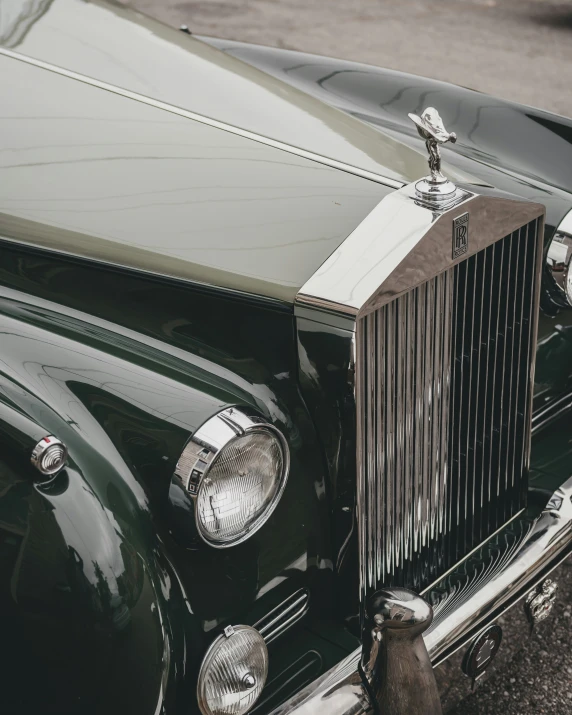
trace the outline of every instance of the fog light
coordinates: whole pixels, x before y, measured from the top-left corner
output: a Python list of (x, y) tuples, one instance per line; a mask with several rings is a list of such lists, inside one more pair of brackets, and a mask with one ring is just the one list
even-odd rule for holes
[(197, 690), (198, 703), (203, 715), (241, 715), (248, 712), (259, 698), (266, 681), (268, 670), (268, 651), (263, 637), (252, 627), (241, 625), (227, 627), (222, 635), (217, 638), (207, 652), (200, 669)]

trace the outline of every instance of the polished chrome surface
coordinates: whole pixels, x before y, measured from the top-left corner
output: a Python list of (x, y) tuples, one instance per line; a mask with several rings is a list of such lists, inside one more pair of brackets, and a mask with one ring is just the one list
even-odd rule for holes
[(364, 715), (374, 713), (370, 697), (363, 683), (358, 667), (361, 651), (359, 649), (342, 660), (326, 673), (301, 690), (284, 703), (273, 710), (270, 715)]
[(67, 77), (84, 83), (163, 110), (252, 140), (328, 166), (348, 172), (392, 188), (400, 188), (404, 183), (361, 168), (264, 136), (203, 115), (199, 113), (181, 108), (165, 102), (114, 85), (50, 63), (24, 55), (9, 49), (0, 47), (0, 54)]
[(437, 110), (432, 107), (427, 107), (420, 116), (409, 112), (408, 116), (414, 123), (421, 138), (424, 139), (429, 156), (429, 163), (430, 175), (416, 183), (416, 191), (419, 198), (424, 199), (437, 206), (445, 201), (449, 201), (457, 190), (456, 186), (445, 177), (441, 170), (441, 160), (440, 145), (449, 142), (455, 143), (457, 138), (455, 133), (447, 131)]
[[(410, 184), (387, 195), (379, 203), (301, 288), (296, 298), (296, 304), (331, 314), (355, 317), (372, 311), (434, 277), (507, 235), (517, 228), (545, 214), (543, 205), (515, 199), (464, 191), (462, 200), (451, 208), (430, 209), (418, 201), (414, 185)], [(456, 259), (452, 259), (453, 220), (469, 211), (471, 236), (468, 251)]]
[(540, 239), (538, 221), (533, 221), (395, 300), (358, 319), (357, 323), (358, 507), (360, 546), (361, 590), (363, 596), (380, 585), (397, 585), (422, 590), (523, 509), (527, 477), (531, 398), (531, 364), (534, 354)]
[(357, 321), (357, 403), (359, 444), (362, 468), (358, 474), (358, 521), (360, 532), (361, 590), (363, 594), (378, 584), (408, 586), (419, 589), (419, 564), (414, 562), (427, 548), (437, 548), (451, 528), (448, 444), (449, 436), (451, 371), (453, 323), (454, 276), (448, 271)]
[[(204, 423), (192, 436), (187, 443), (176, 465), (174, 477), (193, 500), (195, 504), (195, 517), (201, 538), (214, 548), (227, 548), (242, 542), (254, 534), (268, 519), (277, 505), (285, 488), (289, 471), (289, 451), (287, 443), (281, 432), (258, 416), (249, 414), (234, 407), (219, 412)], [(232, 446), (236, 438), (263, 432), (269, 433), (278, 440), (282, 454), (282, 466), (281, 473), (276, 475), (278, 486), (271, 501), (261, 517), (240, 537), (227, 542), (217, 542), (208, 537), (201, 528), (199, 515), (197, 511), (199, 492), (214, 464), (224, 457), (224, 449)]]
[(67, 459), (68, 453), (67, 447), (58, 439), (52, 435), (48, 435), (39, 441), (34, 448), (31, 455), (31, 462), (36, 469), (44, 476), (52, 477), (64, 468)]
[(264, 637), (267, 644), (272, 642), (305, 616), (309, 609), (309, 601), (310, 595), (308, 590), (304, 589), (300, 589), (271, 611), (252, 626)]
[(412, 591), (400, 588), (378, 590), (368, 601), (364, 627), (362, 667), (370, 691), (379, 711), (385, 715), (440, 715), (442, 710), (433, 668), (422, 636), (433, 620), (433, 610), (425, 600)]
[(550, 614), (554, 605), (558, 588), (558, 584), (550, 579), (546, 579), (528, 594), (525, 600), (525, 611), (532, 626), (546, 619)]
[(546, 258), (547, 271), (551, 279), (552, 296), (558, 304), (564, 307), (572, 306), (572, 272), (571, 268), (572, 256), (572, 210), (565, 216), (558, 227), (550, 244)]
[[(513, 522), (504, 534), (497, 535), (482, 547), (479, 554), (459, 565), (457, 584), (450, 593), (452, 573), (422, 595), (431, 603), (435, 600), (433, 622), (423, 637), (434, 667), (442, 663), (480, 633), (486, 625), (495, 621), (522, 599), (572, 552), (572, 477), (555, 492), (539, 516), (533, 519), (523, 517), (522, 523)], [(362, 649), (358, 649), (341, 663), (275, 711), (276, 715), (323, 715), (355, 715), (372, 712), (372, 707), (364, 698), (364, 691), (357, 680)]]
[(568, 393), (552, 401), (546, 406), (535, 410), (532, 421), (532, 434), (539, 432), (566, 413), (572, 410), (572, 394)]
[[(466, 562), (459, 564), (457, 571), (450, 574), (424, 594), (433, 605), (435, 616), (434, 622), (426, 634), (426, 641), (433, 661), (439, 662), (459, 647), (466, 641), (467, 635), (482, 627), (488, 619), (498, 617), (515, 601), (526, 596), (532, 587), (546, 576), (572, 549), (572, 478), (570, 478), (553, 495), (540, 515), (532, 520), (525, 516), (513, 522), (486, 544)], [(456, 578), (458, 584), (451, 592), (447, 591)]]
[[(383, 634), (385, 628), (400, 630), (404, 629), (422, 632), (427, 629), (433, 618), (433, 612), (431, 606), (416, 593), (404, 588), (382, 589), (372, 596), (368, 607), (370, 611), (369, 616), (372, 620), (375, 628), (379, 634)], [(382, 635), (376, 640), (382, 640)]]

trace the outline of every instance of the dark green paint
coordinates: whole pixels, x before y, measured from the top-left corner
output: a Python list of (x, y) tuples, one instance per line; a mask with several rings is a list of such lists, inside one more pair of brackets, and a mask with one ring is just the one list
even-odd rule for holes
[(538, 433), (533, 439), (531, 461), (533, 472), (530, 484), (532, 488), (541, 490), (545, 494), (551, 494), (565, 481), (570, 477), (572, 460), (572, 413), (568, 412), (555, 422), (552, 423)]
[[(207, 644), (229, 622), (253, 623), (300, 587), (310, 588), (321, 620), (332, 616), (332, 560), (328, 513), (328, 491), (320, 446), (297, 385), (292, 313), (171, 283), (4, 247), (0, 252), (0, 324), (3, 368), (0, 372), (0, 399), (64, 441), (70, 448), (70, 465), (50, 486), (35, 486), (26, 455), (9, 441), (2, 457), (3, 488), (0, 499), (0, 528), (4, 540), (16, 534), (11, 557), (0, 574), (0, 587), (7, 594), (16, 582), (20, 598), (10, 604), (14, 641), (38, 627), (36, 665), (40, 669), (49, 638), (59, 639), (68, 660), (53, 661), (45, 677), (73, 712), (152, 712), (161, 696), (174, 712), (190, 712), (194, 679)], [(291, 450), (291, 472), (284, 496), (265, 528), (245, 543), (227, 551), (212, 550), (192, 532), (177, 530), (168, 491), (176, 460), (190, 434), (208, 417), (229, 404), (253, 407), (285, 433)], [(61, 604), (60, 591), (82, 611), (82, 631)], [(20, 643), (12, 663), (12, 677), (29, 672)], [(41, 693), (14, 688), (15, 702), (27, 706)], [(15, 563), (25, 560), (29, 582), (14, 575)], [(134, 689), (141, 701), (134, 710), (125, 709), (125, 700)], [(115, 621), (135, 619), (139, 620), (118, 634), (113, 631)], [(72, 672), (82, 700), (75, 702), (77, 691), (64, 685)], [(130, 672), (125, 673), (118, 663), (130, 652)], [(332, 665), (326, 640), (320, 662)], [(35, 599), (39, 611), (30, 613), (22, 604)], [(45, 542), (46, 553), (25, 546)], [(63, 706), (54, 694), (51, 703), (55, 712)], [(89, 675), (91, 658), (97, 659), (100, 666)], [(138, 642), (143, 631), (146, 647), (155, 644), (153, 653)], [(122, 599), (116, 608), (113, 595), (118, 588)], [(145, 679), (146, 690), (137, 690), (137, 679)], [(32, 593), (42, 579), (47, 580), (40, 593)], [(98, 645), (102, 627), (105, 631), (105, 647)], [(160, 696), (161, 679), (171, 686)], [(99, 693), (101, 680), (106, 680), (106, 693)], [(47, 633), (41, 623), (40, 613), (45, 613)]]

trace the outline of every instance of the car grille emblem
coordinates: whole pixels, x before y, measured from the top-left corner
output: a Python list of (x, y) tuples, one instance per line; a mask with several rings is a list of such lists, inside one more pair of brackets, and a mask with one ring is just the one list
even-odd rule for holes
[(452, 257), (455, 259), (468, 252), (469, 227), (469, 213), (466, 212), (453, 220), (453, 248)]

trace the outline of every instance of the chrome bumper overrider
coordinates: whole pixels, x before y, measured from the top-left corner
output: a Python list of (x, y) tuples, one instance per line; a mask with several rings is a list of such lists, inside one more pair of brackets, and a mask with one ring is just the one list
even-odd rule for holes
[[(422, 594), (434, 607), (434, 621), (423, 637), (434, 668), (478, 634), (485, 626), (498, 618), (528, 593), (572, 552), (572, 476), (553, 495), (542, 512), (535, 519), (525, 516), (511, 523), (451, 572)], [(358, 670), (362, 652), (358, 649), (332, 669), (275, 710), (272, 715), (355, 715), (371, 712), (372, 706)]]

